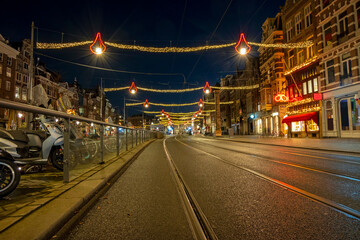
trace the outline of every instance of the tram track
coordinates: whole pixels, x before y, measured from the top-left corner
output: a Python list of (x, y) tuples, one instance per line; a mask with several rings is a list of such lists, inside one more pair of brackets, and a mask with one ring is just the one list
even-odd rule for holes
[(249, 153), (249, 152), (231, 149), (225, 147), (221, 147), (217, 145), (206, 143), (204, 143), (211, 146), (215, 146), (220, 149), (237, 153), (248, 155), (253, 157), (257, 157), (262, 159), (265, 160), (276, 163), (293, 167), (321, 173), (330, 175), (354, 181), (360, 182), (360, 178), (358, 177), (340, 173), (338, 173), (326, 170), (315, 168), (311, 166), (305, 165), (284, 161), (280, 161), (274, 158), (260, 154)]
[[(187, 147), (196, 151), (203, 153), (212, 157), (224, 163), (239, 169), (243, 170), (252, 174), (271, 183), (286, 189), (304, 197), (311, 199), (315, 201), (326, 205), (338, 211), (351, 216), (357, 219), (360, 219), (360, 212), (356, 210), (342, 204), (326, 198), (320, 196), (286, 183), (261, 173), (235, 163), (231, 161), (227, 160), (215, 155), (199, 149), (194, 147), (179, 140), (176, 137), (175, 140)], [(252, 155), (251, 153), (246, 155)], [(224, 148), (228, 151), (229, 149)], [(207, 144), (210, 145), (212, 144)]]
[(200, 240), (206, 240), (204, 239), (212, 240), (216, 240), (218, 239), (209, 222), (200, 207), (190, 189), (185, 182), (180, 172), (172, 158), (166, 146), (166, 138), (163, 141), (163, 146), (170, 168), (172, 172), (177, 189), (183, 204), (184, 210), (193, 233), (194, 238)]

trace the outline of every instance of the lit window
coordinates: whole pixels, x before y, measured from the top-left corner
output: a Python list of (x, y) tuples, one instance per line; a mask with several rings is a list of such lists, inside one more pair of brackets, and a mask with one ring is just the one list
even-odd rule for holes
[(16, 86), (15, 89), (15, 98), (18, 99), (20, 98), (20, 87)]
[(313, 84), (314, 90), (313, 88), (314, 92), (318, 92), (318, 80), (319, 79), (315, 78), (313, 80)]
[(307, 95), (307, 86), (306, 82), (303, 82), (303, 95)]
[(26, 87), (23, 87), (22, 90), (22, 99), (23, 101), (27, 101), (27, 91)]
[(312, 82), (310, 79), (308, 82), (308, 92), (309, 94), (313, 92), (312, 87)]
[(7, 77), (11, 77), (12, 73), (11, 75), (11, 68), (7, 67), (6, 71), (6, 75)]

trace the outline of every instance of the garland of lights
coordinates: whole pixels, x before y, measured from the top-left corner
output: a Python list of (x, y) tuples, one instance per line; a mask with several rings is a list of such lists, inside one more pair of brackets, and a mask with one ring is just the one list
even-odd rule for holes
[(259, 88), (259, 84), (254, 84), (256, 85), (246, 86), (230, 87), (218, 87), (214, 86), (212, 87), (213, 89), (228, 90), (247, 90), (252, 89)]
[[(109, 46), (114, 47), (121, 49), (141, 51), (143, 52), (164, 53), (183, 53), (200, 51), (216, 49), (224, 48), (234, 46), (238, 43), (232, 43), (216, 45), (206, 45), (194, 47), (148, 47), (136, 45), (130, 45), (108, 42), (104, 43)], [(93, 43), (93, 41), (81, 41), (83, 42), (61, 43), (46, 43), (36, 42), (36, 49), (59, 49), (68, 48), (86, 45)], [(307, 41), (303, 42), (292, 43), (276, 44), (268, 44), (252, 42), (246, 42), (250, 45), (273, 48), (305, 48), (310, 46), (314, 43), (311, 41)]]
[[(234, 46), (238, 47), (239, 45), (242, 46), (242, 42), (249, 47), (247, 51), (250, 51), (250, 46), (248, 45), (253, 45), (261, 47), (284, 48), (305, 48), (310, 46), (314, 43), (312, 41), (308, 41), (295, 43), (290, 43), (270, 44), (264, 43), (246, 42), (245, 38), (243, 33), (240, 34), (240, 38), (239, 42), (222, 44), (216, 45), (206, 45), (195, 47), (147, 47), (136, 45), (121, 44), (119, 43), (105, 42), (105, 46), (98, 32), (94, 41), (87, 41), (67, 43), (46, 43), (36, 42), (36, 49), (58, 49), (74, 47), (92, 44), (90, 48), (94, 53), (99, 54), (103, 53), (106, 49), (106, 45), (117, 48), (121, 49), (134, 50), (143, 52), (164, 53), (180, 53), (195, 52), (216, 49)], [(92, 47), (98, 40), (101, 47), (100, 52), (93, 51)]]
[[(176, 104), (171, 104), (159, 103), (147, 102), (148, 106), (152, 105), (157, 106), (171, 107), (182, 106), (187, 106), (196, 105), (199, 103), (197, 102), (192, 103)], [(139, 103), (126, 103), (126, 106), (134, 106), (143, 105), (145, 104), (141, 102)], [(228, 104), (233, 104), (234, 102), (235, 101), (230, 101), (228, 102), (220, 102), (221, 105)], [(216, 105), (215, 104), (217, 103), (213, 102), (204, 102), (204, 104)]]
[[(195, 91), (203, 89), (203, 87), (192, 88), (184, 89), (154, 89), (139, 87), (135, 88), (134, 81), (131, 86), (122, 87), (114, 88), (104, 88), (104, 92), (120, 91), (122, 90), (129, 89), (129, 91), (133, 94), (135, 94), (137, 90), (138, 90), (161, 93), (181, 93)], [(228, 87), (217, 87), (213, 86), (209, 88), (211, 89), (228, 90), (247, 90), (252, 89), (259, 88), (259, 84), (255, 84), (255, 85), (246, 86)], [(131, 91), (134, 90), (133, 92)]]
[[(181, 93), (195, 91), (202, 89), (202, 87), (193, 88), (185, 89), (168, 89), (164, 90), (160, 89), (154, 89), (139, 87), (136, 88), (139, 90), (152, 92), (165, 93)], [(117, 91), (123, 90), (131, 88), (128, 86), (128, 87), (110, 88), (104, 88), (105, 93), (106, 92)]]

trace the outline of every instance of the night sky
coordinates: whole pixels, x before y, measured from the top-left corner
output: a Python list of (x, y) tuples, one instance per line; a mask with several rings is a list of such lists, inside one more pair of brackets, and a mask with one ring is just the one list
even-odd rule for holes
[[(225, 0), (193, 0), (163, 1), (133, 1), (83, 1), (36, 1), (36, 5), (30, 1), (6, 1), (1, 3), (1, 10), (2, 20), (0, 24), (0, 34), (11, 41), (20, 41), (25, 38), (30, 38), (30, 25), (33, 20), (38, 29), (35, 33), (35, 40), (42, 42), (60, 42), (62, 31), (64, 42), (93, 40), (97, 32), (101, 32), (103, 40), (120, 43), (141, 45), (159, 47), (170, 46), (197, 46), (236, 42), (239, 38), (239, 33), (244, 32), (248, 41), (261, 42), (261, 26), (267, 17), (274, 17), (286, 0), (257, 0), (247, 1), (233, 0), (219, 25), (220, 20), (231, 1)], [(61, 74), (64, 81), (72, 82), (75, 76), (81, 86), (86, 88), (98, 86), (101, 76), (106, 87), (128, 86), (133, 80), (138, 86), (163, 89), (168, 87), (173, 89), (202, 86), (208, 81), (212, 85), (228, 74), (233, 74), (237, 66), (241, 67), (245, 60), (236, 53), (232, 47), (193, 53), (149, 53), (124, 50), (108, 47), (107, 51), (101, 57), (93, 55), (86, 46), (59, 50), (34, 50), (37, 52), (69, 61), (125, 71), (150, 73), (173, 74), (171, 75), (150, 75), (108, 72), (86, 68), (70, 64), (40, 56), (40, 61), (45, 62), (48, 68)], [(138, 93), (135, 97), (130, 95), (128, 91), (106, 93), (113, 106), (122, 107), (124, 97), (143, 101), (147, 98), (150, 102), (175, 103), (195, 102), (201, 98), (202, 91), (180, 94), (158, 94), (146, 92)], [(195, 106), (170, 108), (164, 110), (180, 112), (197, 110)], [(138, 113), (143, 109), (131, 107), (130, 114)], [(161, 110), (161, 107), (152, 106), (148, 110), (153, 111)], [(251, 55), (257, 56), (256, 48), (253, 48)], [(182, 74), (186, 77), (186, 85)]]

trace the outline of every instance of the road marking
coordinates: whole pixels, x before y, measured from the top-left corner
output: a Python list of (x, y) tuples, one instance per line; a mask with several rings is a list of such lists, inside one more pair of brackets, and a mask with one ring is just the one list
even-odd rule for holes
[(204, 153), (217, 159), (227, 164), (243, 170), (248, 172), (256, 176), (294, 192), (298, 194), (319, 202), (327, 205), (339, 211), (350, 215), (359, 219), (360, 219), (360, 212), (356, 210), (341, 204), (314, 194), (311, 193), (304, 190), (288, 184), (284, 182), (278, 180), (267, 176), (258, 172), (242, 166), (240, 166), (234, 163), (217, 156), (202, 150), (198, 149), (187, 144), (182, 142), (175, 138), (175, 140), (184, 145), (196, 151)]
[(206, 217), (202, 211), (198, 203), (197, 203), (190, 190), (186, 185), (180, 173), (170, 155), (166, 146), (166, 139), (163, 139), (163, 145), (164, 149), (170, 168), (172, 171), (175, 183), (177, 187), (179, 195), (184, 207), (185, 213), (192, 231), (194, 239), (201, 240), (212, 239), (216, 240), (218, 239), (210, 225)]

